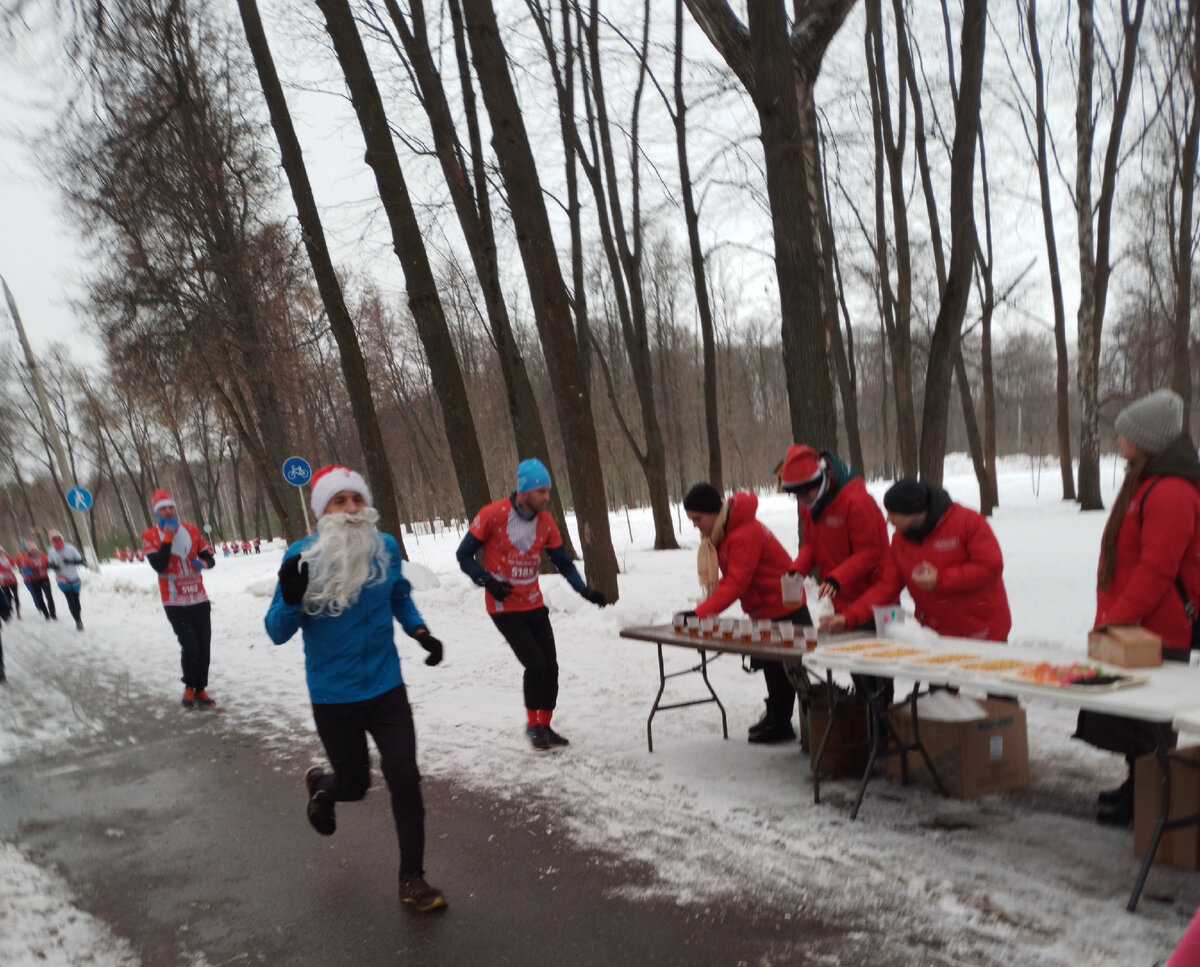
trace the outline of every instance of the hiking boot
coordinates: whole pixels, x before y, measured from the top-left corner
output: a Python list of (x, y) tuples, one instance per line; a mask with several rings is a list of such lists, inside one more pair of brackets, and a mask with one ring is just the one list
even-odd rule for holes
[(196, 703), (196, 689), (190, 687), (186, 687), (181, 702), (182, 707), (189, 710), (194, 708)]
[(336, 830), (335, 804), (331, 791), (323, 789), (314, 789), (314, 784), (328, 774), (320, 767), (315, 765), (306, 771), (304, 778), (304, 784), (309, 797), (307, 805), (307, 816), (311, 826), (322, 836), (332, 836)]
[(569, 745), (569, 740), (564, 737), (553, 730), (549, 725), (544, 725), (542, 729), (543, 734), (551, 747), (561, 747)]
[(204, 708), (211, 708), (215, 706), (215, 700), (209, 697), (205, 689), (201, 689), (196, 692), (195, 700), (198, 706)]
[(792, 741), (796, 738), (795, 732), (790, 722), (770, 723), (758, 731), (750, 734), (747, 740), (753, 744), (777, 744)]
[(526, 733), (533, 747), (540, 752), (550, 748), (550, 742), (547, 736), (544, 734), (543, 727), (539, 725), (526, 725)]
[(446, 901), (441, 891), (427, 882), (422, 875), (403, 877), (400, 881), (400, 898), (404, 903), (412, 905), (419, 912), (429, 912), (446, 906)]
[(768, 713), (764, 713), (760, 720), (753, 725), (749, 727), (748, 734), (752, 736), (772, 726), (773, 724)]

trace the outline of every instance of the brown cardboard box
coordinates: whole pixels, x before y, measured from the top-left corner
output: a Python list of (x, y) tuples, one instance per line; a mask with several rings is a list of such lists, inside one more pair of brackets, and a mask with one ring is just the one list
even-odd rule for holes
[[(1134, 808), (1134, 848), (1136, 857), (1144, 856), (1160, 813), (1161, 805), (1161, 772), (1153, 754), (1138, 758), (1135, 767)], [(1171, 789), (1168, 819), (1180, 818), (1200, 814), (1200, 747), (1190, 747), (1169, 753)], [(1193, 870), (1200, 869), (1200, 826), (1191, 825), (1163, 834), (1154, 861)]]
[[(979, 702), (987, 711), (986, 717), (958, 722), (946, 722), (920, 718), (919, 723), (920, 738), (946, 789), (951, 795), (968, 798), (998, 791), (1026, 787), (1030, 781), (1025, 711), (1017, 703), (986, 699)], [(912, 736), (912, 719), (907, 703), (898, 703), (892, 710), (892, 724), (902, 741), (910, 743)], [(924, 760), (918, 751), (905, 754), (909, 779), (930, 787), (934, 784)], [(901, 755), (888, 757), (889, 776), (900, 779)]]
[(1137, 626), (1123, 625), (1112, 625), (1102, 630), (1090, 632), (1088, 636), (1088, 656), (1095, 660), (1130, 668), (1158, 666), (1162, 664), (1162, 639), (1157, 634)]

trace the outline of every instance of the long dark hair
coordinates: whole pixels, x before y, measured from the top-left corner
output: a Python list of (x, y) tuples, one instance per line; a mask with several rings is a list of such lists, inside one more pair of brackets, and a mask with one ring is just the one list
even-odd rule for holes
[(1153, 456), (1143, 452), (1128, 463), (1124, 479), (1115, 499), (1102, 538), (1097, 580), (1097, 589), (1103, 591), (1107, 590), (1111, 585), (1116, 563), (1116, 553), (1118, 534), (1133, 496), (1141, 482), (1146, 467)]

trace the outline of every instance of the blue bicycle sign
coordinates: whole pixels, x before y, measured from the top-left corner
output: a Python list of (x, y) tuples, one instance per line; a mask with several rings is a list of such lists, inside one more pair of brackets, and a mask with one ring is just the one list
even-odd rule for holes
[(299, 487), (308, 483), (312, 475), (311, 467), (306, 460), (297, 456), (293, 456), (284, 461), (282, 468), (283, 476), (288, 484)]

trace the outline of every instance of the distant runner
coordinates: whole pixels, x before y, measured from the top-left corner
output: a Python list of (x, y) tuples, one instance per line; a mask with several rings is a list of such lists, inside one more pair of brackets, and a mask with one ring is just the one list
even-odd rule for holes
[(48, 533), (51, 546), (48, 556), (48, 568), (56, 572), (56, 582), (67, 603), (69, 611), (74, 620), (78, 631), (83, 631), (84, 627), (81, 618), (81, 605), (80, 600), (81, 582), (78, 568), (85, 565), (83, 557), (75, 546), (65, 541), (60, 532), (51, 529)]

